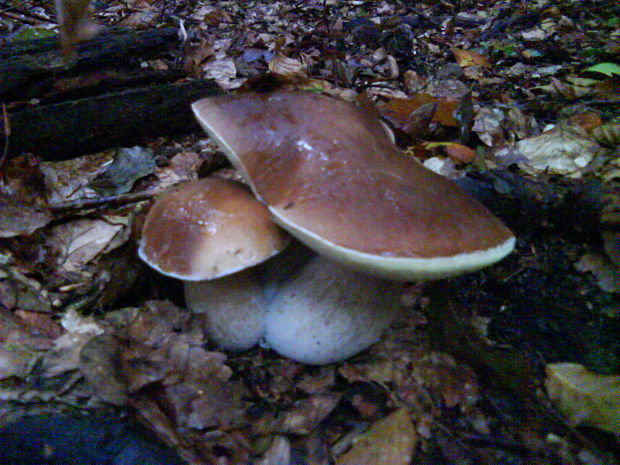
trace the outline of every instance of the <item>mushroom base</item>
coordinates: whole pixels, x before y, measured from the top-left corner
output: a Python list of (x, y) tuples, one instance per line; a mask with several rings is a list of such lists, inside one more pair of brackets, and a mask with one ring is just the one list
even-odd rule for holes
[(318, 365), (344, 360), (362, 351), (377, 341), (399, 309), (399, 284), (359, 273), (331, 262), (320, 256), (314, 258), (283, 286), (275, 297), (269, 304), (266, 318), (265, 341), (269, 347), (282, 355), (303, 363)]
[(185, 297), (187, 307), (195, 313), (203, 314), (205, 319), (205, 332), (209, 339), (213, 341), (222, 349), (233, 351), (243, 351), (249, 349), (258, 343), (264, 333), (266, 303), (263, 291), (252, 269), (244, 271), (210, 281), (185, 282)]

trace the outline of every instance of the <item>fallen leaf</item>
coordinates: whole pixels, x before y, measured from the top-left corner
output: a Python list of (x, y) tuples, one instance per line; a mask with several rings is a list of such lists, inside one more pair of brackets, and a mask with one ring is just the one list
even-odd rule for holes
[(285, 433), (302, 434), (307, 434), (319, 424), (336, 406), (340, 399), (340, 394), (325, 394), (321, 395), (316, 395), (306, 399), (296, 402), (292, 409), (288, 410), (283, 416), (275, 427), (277, 431)]
[(298, 78), (297, 77), (306, 77), (306, 66), (300, 61), (296, 59), (288, 57), (281, 51), (277, 51), (267, 65), (270, 72), (281, 76)]
[(120, 246), (128, 239), (130, 232), (130, 219), (116, 216), (105, 216), (98, 220), (82, 219), (58, 225), (53, 228), (48, 241), (48, 246), (60, 252), (59, 259), (59, 266), (66, 271), (80, 271), (86, 265), (103, 253), (108, 252)]
[(590, 72), (594, 72), (603, 74), (609, 77), (613, 77), (615, 75), (620, 76), (620, 66), (614, 63), (600, 63), (589, 67), (584, 71)]
[(289, 465), (291, 462), (291, 447), (287, 438), (278, 434), (273, 439), (272, 443), (262, 456), (262, 457), (252, 462), (256, 465)]
[(29, 350), (22, 346), (15, 344), (6, 344), (4, 345), (0, 345), (0, 380), (2, 380), (13, 377), (25, 378), (31, 369), (31, 362), (36, 355), (33, 351)]
[(555, 363), (546, 365), (546, 372), (545, 387), (550, 398), (563, 415), (575, 426), (584, 424), (620, 435), (620, 375), (602, 375), (591, 372), (581, 365), (572, 363)]
[(131, 13), (117, 24), (118, 26), (138, 30), (143, 30), (155, 25), (157, 20), (160, 16), (160, 12), (155, 8), (151, 6), (138, 10)]
[(582, 111), (573, 115), (568, 118), (567, 122), (572, 125), (578, 126), (589, 134), (593, 132), (596, 128), (602, 126), (602, 121), (600, 117), (596, 112), (590, 111)]
[(610, 123), (601, 125), (593, 129), (592, 135), (595, 140), (602, 145), (610, 147), (614, 147), (620, 145), (620, 123)]
[(575, 264), (575, 268), (581, 272), (591, 272), (596, 278), (598, 284), (601, 289), (607, 292), (611, 292), (620, 293), (620, 271), (613, 263), (611, 259), (602, 253), (588, 252), (583, 255), (579, 261)]
[(596, 87), (601, 82), (596, 80), (582, 78), (568, 77), (562, 80), (552, 77), (551, 76), (549, 85), (535, 87), (531, 89), (539, 89), (554, 95), (560, 95), (568, 99), (574, 99), (586, 96), (594, 92)]
[(80, 362), (79, 367), (80, 371), (99, 398), (113, 405), (122, 406), (126, 404), (129, 398), (126, 380), (121, 365), (121, 347), (118, 340), (105, 333), (94, 337), (85, 344), (80, 351)]
[(450, 49), (454, 55), (457, 62), (462, 68), (473, 66), (482, 66), (490, 69), (491, 65), (485, 56), (475, 52), (467, 50), (455, 48)]
[(130, 148), (122, 148), (117, 151), (112, 163), (108, 165), (103, 173), (102, 173), (87, 185), (101, 195), (108, 196), (118, 195), (126, 193), (130, 191), (137, 180), (152, 173), (156, 166), (152, 150), (138, 146)]
[(297, 387), (308, 394), (318, 394), (327, 392), (335, 383), (335, 367), (331, 365), (320, 368), (317, 373), (304, 375), (296, 384)]
[[(454, 112), (458, 104), (458, 102), (432, 96), (424, 93), (420, 93), (408, 98), (393, 98), (384, 104), (379, 106), (378, 110), (380, 114), (397, 128), (406, 132), (411, 132), (407, 129), (412, 125), (411, 119), (417, 110), (429, 104), (433, 104), (437, 105), (433, 109), (431, 121), (436, 122), (444, 126), (457, 127), (458, 123), (454, 116)], [(430, 109), (433, 107), (426, 107)]]
[(231, 43), (231, 39), (222, 39), (214, 41), (213, 48), (213, 56), (202, 65), (202, 78), (213, 79), (225, 90), (230, 90), (239, 87), (245, 79), (237, 79), (237, 67), (233, 58), (227, 53)]
[(504, 113), (500, 108), (482, 107), (475, 116), (472, 131), (477, 133), (481, 141), (487, 146), (492, 147), (502, 139), (503, 129), (503, 123), (505, 119)]
[(443, 157), (438, 157), (434, 156), (427, 159), (423, 163), (424, 167), (442, 176), (450, 179), (454, 179), (460, 177), (458, 176), (463, 176), (463, 173), (458, 171), (455, 166), (455, 163), (451, 159)]
[(450, 142), (430, 142), (423, 145), (428, 150), (439, 149), (445, 151), (445, 154), (453, 161), (458, 164), (472, 162), (476, 157), (476, 153), (468, 147), (461, 144)]
[(381, 465), (409, 465), (412, 459), (413, 451), (417, 441), (416, 433), (408, 412), (406, 408), (400, 408), (386, 417), (376, 422), (365, 432), (355, 439), (350, 450), (339, 456), (336, 460), (336, 465), (360, 465), (364, 464)]
[(52, 214), (45, 207), (38, 207), (18, 199), (12, 196), (10, 197), (0, 195), (0, 238), (8, 238), (17, 236), (28, 235), (48, 224), (53, 218)]
[(465, 408), (473, 405), (479, 398), (477, 377), (471, 368), (465, 364), (459, 364), (453, 357), (444, 353), (434, 352), (414, 363), (412, 375), (421, 384), (428, 387), (430, 391), (441, 397), (445, 406), (451, 408), (458, 406)]
[(104, 172), (108, 165), (113, 162), (113, 151), (109, 150), (101, 153), (83, 156), (68, 160), (56, 162), (47, 162), (41, 163), (41, 170), (44, 176), (44, 180), (48, 194), (48, 198), (50, 205), (58, 204), (69, 201), (97, 197), (97, 194), (91, 189), (87, 187), (88, 183), (100, 174)]
[(554, 174), (559, 174), (574, 178), (580, 177), (594, 157), (601, 149), (600, 145), (589, 138), (580, 129), (569, 126), (558, 126), (540, 135), (522, 140), (517, 143), (517, 150), (528, 159), (527, 163), (519, 164), (520, 168), (531, 174), (546, 172)]

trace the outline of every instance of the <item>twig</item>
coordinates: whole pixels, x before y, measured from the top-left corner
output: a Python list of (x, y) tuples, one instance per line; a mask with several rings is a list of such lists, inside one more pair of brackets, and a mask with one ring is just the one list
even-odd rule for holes
[(122, 194), (114, 196), (108, 196), (89, 199), (82, 199), (71, 201), (61, 202), (56, 204), (50, 205), (50, 209), (54, 212), (63, 213), (84, 209), (93, 208), (98, 208), (106, 206), (119, 206), (151, 199), (153, 197), (165, 191), (163, 189), (154, 191), (133, 193), (127, 194)]
[(3, 102), (2, 107), (2, 112), (3, 124), (5, 140), (3, 152), (0, 158), (0, 173), (2, 172), (2, 168), (8, 154), (9, 146), (9, 142), (11, 133), (11, 129), (10, 120), (6, 108), (6, 106)]

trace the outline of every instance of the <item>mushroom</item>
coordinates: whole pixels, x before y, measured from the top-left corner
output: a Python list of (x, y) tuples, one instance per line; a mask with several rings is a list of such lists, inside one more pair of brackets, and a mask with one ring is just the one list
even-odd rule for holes
[(146, 263), (161, 273), (184, 281), (186, 304), (193, 312), (205, 314), (205, 333), (223, 349), (238, 351), (245, 350), (255, 345), (263, 335), (266, 304), (262, 289), (251, 268), (276, 254), (286, 246), (288, 241), (285, 233), (273, 223), (268, 210), (241, 183), (215, 178), (207, 178), (188, 182), (159, 198), (148, 213), (144, 224), (138, 254)]
[(399, 296), (400, 283), (363, 274), (342, 266), (319, 255), (312, 259), (295, 273), (284, 283), (268, 306), (265, 323), (264, 339), (267, 346), (284, 356), (307, 364), (320, 365), (347, 359), (377, 342), (399, 309)]
[[(281, 91), (268, 94), (251, 93), (204, 99), (194, 103), (192, 108), (200, 124), (219, 145), (259, 199), (267, 205), (277, 223), (305, 244), (330, 260), (346, 267), (347, 280), (382, 279), (400, 281), (438, 279), (473, 271), (499, 261), (514, 249), (515, 239), (511, 231), (485, 208), (450, 181), (429, 170), (397, 148), (383, 124), (362, 108), (324, 95), (295, 91)], [(339, 360), (353, 354), (326, 337), (302, 342), (303, 331), (285, 320), (301, 320), (301, 312), (307, 312), (303, 322), (309, 328), (322, 325), (324, 334), (333, 334), (342, 344), (364, 349), (344, 336), (361, 332), (346, 323), (351, 310), (341, 311), (343, 299), (338, 292), (348, 292), (345, 285), (336, 293), (331, 287), (340, 280), (329, 280), (324, 273), (312, 278), (320, 266), (311, 263), (276, 295), (268, 311), (266, 341), (281, 353), (295, 358), (300, 351), (285, 344), (304, 344), (308, 347), (332, 346), (333, 356), (306, 354), (301, 362), (314, 363)], [(371, 297), (358, 297), (358, 311), (372, 316), (359, 318), (360, 323), (370, 321), (375, 309)], [(390, 323), (383, 313), (394, 314), (393, 306), (382, 301), (377, 332)], [(325, 273), (341, 273), (333, 263)], [(289, 333), (276, 335), (271, 324)], [(300, 303), (299, 290), (307, 297), (306, 304)], [(368, 289), (380, 289), (380, 284), (369, 284)], [(315, 296), (323, 294), (319, 306)]]

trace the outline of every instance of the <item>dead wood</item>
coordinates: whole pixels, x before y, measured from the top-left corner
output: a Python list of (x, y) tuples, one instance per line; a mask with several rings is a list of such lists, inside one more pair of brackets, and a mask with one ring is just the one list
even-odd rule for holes
[(57, 39), (43, 39), (39, 41), (27, 41), (23, 44), (16, 44), (0, 49), (0, 101), (7, 102), (32, 98), (41, 98), (57, 92), (62, 87), (58, 83), (98, 70), (109, 68), (118, 69), (140, 69), (138, 60), (161, 56), (179, 44), (176, 28), (164, 28), (138, 32), (119, 30), (112, 30), (78, 46), (76, 56), (70, 60), (63, 60), (60, 54)]
[(515, 231), (525, 234), (551, 233), (560, 235), (565, 234), (572, 238), (591, 243), (599, 243), (601, 231), (610, 227), (603, 224), (602, 217), (608, 195), (613, 186), (602, 182), (597, 178), (589, 178), (577, 180), (569, 180), (547, 177), (532, 178), (517, 171), (505, 170), (496, 170), (483, 173), (473, 173), (456, 182), (501, 218)]
[[(146, 138), (190, 132), (199, 128), (190, 111), (190, 104), (197, 99), (222, 93), (221, 89), (211, 81), (191, 81), (178, 84), (157, 85), (151, 87), (113, 93), (73, 101), (35, 107), (9, 115), (11, 130), (8, 153), (12, 155), (30, 151), (45, 160), (63, 160), (82, 154), (91, 153), (112, 147), (136, 145)], [(1, 144), (5, 143), (2, 136)]]

